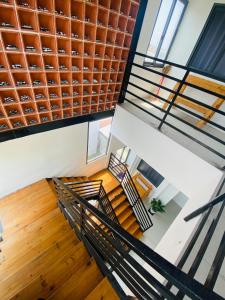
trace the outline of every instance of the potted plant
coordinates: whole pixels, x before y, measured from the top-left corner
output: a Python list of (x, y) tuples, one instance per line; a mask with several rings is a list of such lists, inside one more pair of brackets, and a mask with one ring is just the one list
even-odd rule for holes
[(165, 205), (162, 204), (161, 200), (153, 198), (151, 201), (150, 206), (150, 207), (149, 211), (151, 215), (154, 215), (156, 213), (164, 213), (165, 211)]

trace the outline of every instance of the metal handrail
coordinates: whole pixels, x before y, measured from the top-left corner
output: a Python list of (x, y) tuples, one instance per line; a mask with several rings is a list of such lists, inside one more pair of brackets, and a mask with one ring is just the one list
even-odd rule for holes
[[(116, 273), (139, 299), (174, 299), (177, 297), (168, 289), (155, 277), (153, 272), (149, 273), (148, 268), (152, 268), (183, 293), (193, 299), (203, 300), (208, 299), (221, 300), (222, 298), (211, 290), (206, 288), (200, 283), (190, 277), (175, 266), (134, 237), (96, 208), (86, 201), (67, 186), (63, 184), (60, 180), (53, 178), (55, 183), (58, 196), (59, 206), (71, 225), (85, 245), (90, 245), (93, 253), (97, 254), (98, 261), (102, 267), (102, 270), (107, 267), (112, 273)], [(141, 260), (135, 259), (127, 250), (132, 250)], [(100, 228), (102, 223), (107, 229), (107, 231)], [(137, 261), (144, 261), (145, 266)], [(91, 218), (92, 214), (95, 218)]]
[(186, 221), (188, 221), (203, 213), (207, 210), (211, 208), (219, 203), (223, 201), (225, 201), (225, 193), (223, 194), (218, 196), (213, 199), (213, 200), (197, 209), (188, 215), (183, 219)]
[[(121, 185), (124, 190), (133, 211), (136, 217), (142, 231), (146, 231), (148, 229), (153, 226), (150, 216), (147, 211), (145, 207), (137, 189), (131, 175), (130, 174), (125, 164), (124, 164), (112, 153), (111, 153), (108, 166), (109, 171), (112, 173), (121, 184)], [(119, 177), (118, 174), (122, 174)], [(116, 172), (119, 171), (120, 173)]]
[[(179, 64), (166, 60), (161, 59), (157, 57), (153, 57), (146, 54), (135, 51), (134, 52), (131, 48), (130, 52), (134, 53), (136, 55), (141, 56), (145, 58), (147, 58), (161, 62), (164, 64), (172, 65), (172, 66), (186, 70), (188, 70), (194, 73), (198, 73), (197, 74), (209, 77), (209, 75), (204, 72), (198, 70), (194, 68), (191, 68), (191, 67)], [(212, 92), (215, 96), (219, 97), (223, 96), (225, 100), (225, 96)], [(198, 89), (198, 86), (194, 86), (197, 87)], [(212, 78), (214, 77), (212, 76), (211, 76)], [(225, 80), (223, 81), (224, 83), (225, 81)]]
[[(136, 195), (137, 193), (137, 199), (135, 203), (131, 204), (131, 206), (134, 206), (138, 200), (139, 198), (141, 201), (141, 198), (139, 194), (132, 178), (125, 164), (120, 161), (113, 153), (111, 153), (109, 163), (110, 165), (110, 161), (113, 159), (114, 160), (116, 160), (120, 163), (117, 165), (122, 165), (125, 170), (124, 174), (126, 173), (129, 178), (129, 181), (132, 182), (133, 190), (134, 188)], [(120, 178), (116, 178), (122, 183), (123, 181), (123, 179), (120, 181)], [(124, 179), (124, 176), (123, 177)]]
[(64, 182), (64, 185), (68, 186), (71, 190), (81, 197), (82, 197), (87, 200), (97, 200), (101, 209), (108, 217), (114, 221), (114, 222), (119, 223), (119, 222), (111, 204), (109, 200), (106, 192), (103, 185), (103, 180), (99, 179), (101, 180), (86, 180), (82, 181)]

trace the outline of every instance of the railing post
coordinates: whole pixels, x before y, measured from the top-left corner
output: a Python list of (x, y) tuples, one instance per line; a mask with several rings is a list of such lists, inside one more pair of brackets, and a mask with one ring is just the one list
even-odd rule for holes
[(136, 24), (134, 30), (129, 53), (128, 57), (126, 66), (123, 80), (119, 96), (118, 103), (123, 103), (124, 101), (125, 96), (126, 92), (125, 91), (127, 88), (129, 80), (132, 67), (132, 64), (134, 59), (137, 46), (144, 18), (147, 4), (149, 0), (142, 0), (139, 7), (138, 14), (136, 20)]
[(82, 235), (83, 229), (84, 218), (85, 212), (83, 207), (84, 206), (80, 204), (80, 225), (79, 223), (80, 227), (80, 231)]
[(163, 124), (164, 124), (165, 120), (167, 117), (177, 97), (180, 91), (185, 83), (186, 80), (189, 74), (189, 70), (187, 70), (184, 75), (182, 80), (181, 81), (179, 86), (178, 87), (178, 88), (174, 94), (173, 98), (170, 103), (167, 109), (167, 110), (164, 115), (163, 119), (162, 119), (160, 124), (158, 128), (160, 131)]

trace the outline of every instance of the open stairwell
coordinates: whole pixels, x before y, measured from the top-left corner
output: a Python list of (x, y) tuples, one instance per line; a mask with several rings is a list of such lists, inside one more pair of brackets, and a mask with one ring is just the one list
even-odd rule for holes
[(119, 222), (122, 227), (131, 234), (133, 235), (137, 238), (141, 238), (143, 234), (137, 221), (132, 209), (121, 185), (118, 186), (108, 193), (108, 197), (111, 203)]
[(17, 299), (25, 300), (50, 299), (61, 299), (75, 300), (84, 299), (110, 299), (115, 300), (119, 298), (106, 277), (103, 276), (94, 259), (90, 257), (82, 242), (78, 238), (62, 214), (57, 206), (56, 197), (51, 188), (46, 180), (42, 180), (5, 197), (0, 200), (0, 219), (3, 226), (3, 240), (0, 244), (0, 300)]
[(128, 200), (122, 187), (119, 182), (111, 173), (107, 168), (91, 176), (89, 179), (93, 180), (102, 179), (103, 181), (103, 185), (107, 193), (109, 199), (114, 210), (118, 220), (121, 226), (127, 231), (135, 237), (139, 239), (141, 238), (143, 234), (138, 223), (131, 206)]
[(80, 182), (88, 180), (102, 180), (104, 188), (111, 203), (112, 207), (121, 226), (127, 231), (139, 240), (143, 236), (143, 232), (141, 230), (133, 211), (131, 206), (123, 189), (118, 180), (113, 176), (109, 170), (105, 169), (89, 177), (64, 177), (60, 180), (65, 183)]

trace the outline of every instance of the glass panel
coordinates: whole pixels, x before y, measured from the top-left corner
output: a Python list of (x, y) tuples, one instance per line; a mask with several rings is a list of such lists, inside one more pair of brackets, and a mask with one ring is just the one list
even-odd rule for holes
[(116, 152), (116, 156), (120, 161), (123, 153), (124, 148), (121, 148), (117, 150)]
[(163, 59), (167, 58), (166, 57), (172, 41), (174, 37), (179, 23), (182, 16), (183, 10), (185, 7), (184, 3), (180, 2), (182, 1), (177, 1), (172, 15), (165, 35), (164, 38), (158, 57), (158, 58)]
[[(187, 2), (183, 0), (162, 0), (161, 4), (153, 32), (151, 38), (147, 54), (148, 55), (157, 57), (161, 59), (165, 59), (167, 57), (170, 47), (175, 35), (184, 10)], [(144, 62), (156, 63), (156, 61), (151, 60), (153, 59), (146, 58)]]
[(127, 159), (129, 152), (129, 148), (126, 146), (124, 146), (124, 147), (117, 150), (116, 153), (116, 157), (123, 163), (125, 163)]
[(121, 160), (124, 164), (127, 160), (127, 159), (129, 152), (129, 148), (128, 147), (124, 147), (123, 153), (121, 159)]
[(173, 3), (173, 0), (165, 0), (167, 1), (162, 1), (157, 18), (153, 32), (150, 42), (147, 54), (151, 56), (155, 56), (159, 44), (162, 37), (162, 36), (167, 20), (171, 7)]
[(112, 118), (107, 118), (102, 120), (94, 121), (89, 123), (88, 146), (88, 161), (94, 160), (95, 159), (106, 154), (107, 153), (110, 136)]

